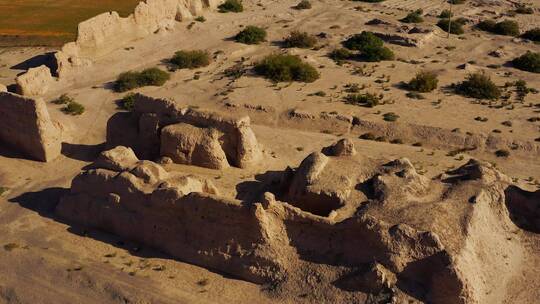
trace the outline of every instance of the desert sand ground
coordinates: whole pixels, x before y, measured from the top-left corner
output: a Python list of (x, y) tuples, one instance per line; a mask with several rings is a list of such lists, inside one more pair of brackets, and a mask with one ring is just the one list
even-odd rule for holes
[[(107, 121), (120, 110), (115, 102), (124, 95), (110, 90), (111, 84), (120, 72), (156, 66), (166, 67), (164, 60), (179, 50), (204, 49), (215, 55), (211, 65), (201, 69), (176, 71), (163, 87), (144, 87), (135, 91), (155, 97), (170, 98), (183, 105), (250, 115), (257, 138), (270, 156), (260, 168), (245, 170), (234, 168), (219, 171), (173, 164), (164, 166), (169, 171), (185, 171), (213, 178), (224, 196), (237, 197), (258, 191), (256, 182), (246, 191), (235, 186), (240, 182), (256, 181), (256, 174), (297, 166), (307, 155), (348, 135), (346, 131), (326, 130), (324, 125), (280, 125), (278, 117), (292, 108), (318, 115), (323, 111), (358, 116), (372, 121), (383, 122), (382, 114), (392, 112), (400, 116), (398, 122), (487, 134), (498, 128), (505, 139), (533, 142), (540, 137), (540, 123), (527, 119), (540, 116), (538, 106), (540, 95), (530, 94), (512, 109), (491, 107), (453, 93), (445, 87), (462, 80), (471, 70), (485, 70), (497, 84), (524, 79), (530, 87), (540, 89), (540, 76), (507, 66), (507, 62), (528, 50), (540, 52), (540, 45), (510, 37), (493, 35), (466, 27), (466, 33), (458, 37), (439, 31), (419, 48), (387, 44), (400, 60), (372, 63), (351, 61), (339, 67), (325, 55), (348, 36), (366, 30), (380, 30), (381, 25), (364, 25), (368, 21), (376, 18), (396, 23), (410, 10), (422, 8), (426, 14), (424, 27), (437, 22), (436, 14), (449, 6), (442, 1), (405, 1), (389, 0), (380, 4), (334, 0), (312, 1), (313, 9), (293, 10), (296, 1), (248, 1), (244, 2), (245, 12), (236, 14), (207, 13), (207, 21), (188, 28), (189, 22), (180, 23), (174, 30), (142, 39), (101, 58), (68, 86), (57, 84), (45, 97), (49, 102), (66, 92), (87, 108), (82, 116), (66, 116), (56, 104), (48, 103), (51, 117), (62, 124), (68, 139), (63, 143), (62, 156), (50, 163), (39, 163), (23, 159), (15, 152), (0, 146), (0, 185), (8, 190), (0, 196), (0, 303), (291, 303), (316, 301), (316, 297), (305, 299), (301, 290), (289, 293), (277, 293), (267, 286), (261, 286), (172, 259), (158, 251), (97, 230), (87, 230), (59, 220), (54, 216), (54, 207), (60, 197), (67, 192), (72, 179), (105, 148)], [(523, 189), (535, 192), (540, 186), (539, 151), (516, 150), (507, 158), (496, 157), (493, 152), (472, 151), (449, 155), (450, 151), (430, 147), (429, 142), (415, 147), (409, 138), (400, 138), (404, 144), (363, 140), (350, 135), (359, 153), (368, 157), (388, 159), (407, 157), (427, 178), (462, 165), (472, 158), (491, 162)], [(318, 68), (322, 78), (313, 83), (272, 83), (249, 73), (234, 82), (223, 76), (223, 71), (244, 59), (246, 64), (252, 63), (273, 52), (283, 52), (278, 43), (293, 30), (307, 31), (312, 34), (326, 33), (326, 38), (319, 39), (320, 48), (315, 50), (291, 49), (286, 52), (300, 55)], [(532, 233), (521, 231), (531, 254), (497, 303), (535, 303), (540, 297), (540, 238)], [(0, 48), (0, 83), (12, 85), (17, 74), (36, 63), (30, 59), (55, 50), (48, 48)], [(424, 100), (410, 99), (399, 85), (424, 68), (439, 74), (440, 88), (426, 95)], [(394, 101), (371, 109), (342, 103), (345, 84), (367, 85), (367, 92), (384, 92), (384, 99)], [(480, 4), (474, 8), (470, 3), (454, 7), (456, 16), (482, 20), (509, 11), (512, 1), (469, 1)], [(230, 40), (245, 25), (263, 26), (270, 35), (264, 44), (248, 46)], [(524, 30), (540, 26), (538, 9), (533, 15), (514, 16)], [(346, 303), (347, 295), (334, 290), (333, 303)], [(369, 75), (352, 74), (356, 67), (374, 71)], [(487, 54), (501, 48), (503, 56), (498, 58)], [(317, 91), (326, 91), (326, 97), (312, 96)], [(485, 123), (474, 119), (478, 116), (489, 118)], [(471, 61), (466, 70), (457, 67)], [(495, 64), (502, 65), (494, 70), (486, 67)], [(505, 121), (512, 121), (512, 127), (501, 125)], [(389, 83), (375, 83), (388, 77)]]

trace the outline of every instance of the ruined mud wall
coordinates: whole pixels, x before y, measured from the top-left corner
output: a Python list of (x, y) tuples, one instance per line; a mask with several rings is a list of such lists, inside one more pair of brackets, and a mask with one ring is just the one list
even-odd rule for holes
[(174, 27), (176, 21), (188, 20), (203, 13), (207, 9), (214, 9), (223, 1), (219, 0), (146, 0), (140, 2), (135, 9), (133, 14), (125, 18), (120, 17), (117, 12), (104, 13), (83, 22), (79, 24), (77, 41), (65, 44), (61, 50), (55, 54), (58, 68), (57, 73), (60, 79), (92, 64), (94, 60), (124, 46), (130, 42), (147, 36), (161, 30), (166, 30)]
[(146, 159), (154, 159), (160, 156), (161, 131), (164, 127), (176, 124), (188, 124), (200, 128), (216, 129), (223, 134), (219, 139), (226, 157), (233, 166), (244, 168), (260, 161), (262, 155), (262, 151), (252, 130), (249, 116), (227, 115), (219, 114), (214, 112), (199, 110), (183, 107), (173, 101), (145, 96), (138, 93), (135, 97), (134, 111), (128, 115), (124, 124), (114, 124), (114, 117), (107, 127), (107, 141), (110, 147), (121, 145), (132, 147), (139, 157)]
[(16, 150), (33, 159), (41, 161), (50, 161), (60, 155), (61, 149), (61, 130), (59, 125), (51, 120), (49, 113), (43, 100), (41, 99), (33, 99), (10, 93), (4, 92), (0, 92), (0, 142), (15, 149)]

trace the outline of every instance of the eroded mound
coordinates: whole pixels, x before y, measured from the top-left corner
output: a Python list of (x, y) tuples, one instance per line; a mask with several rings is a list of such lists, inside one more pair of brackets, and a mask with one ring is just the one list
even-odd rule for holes
[[(371, 295), (388, 295), (399, 301), (412, 297), (432, 303), (486, 303), (502, 294), (507, 282), (521, 265), (524, 252), (522, 242), (511, 232), (517, 228), (510, 219), (506, 202), (516, 200), (515, 196), (507, 196), (509, 179), (490, 165), (474, 161), (431, 180), (419, 174), (408, 159), (399, 159), (391, 162), (364, 157), (345, 139), (319, 153), (310, 154), (295, 170), (290, 169), (283, 172), (281, 191), (267, 192), (254, 202), (242, 201), (222, 195), (205, 177), (167, 171), (161, 166), (150, 161), (139, 161), (130, 148), (120, 147), (104, 152), (90, 169), (83, 172), (73, 180), (71, 191), (57, 206), (57, 213), (64, 218), (86, 225), (100, 228), (160, 249), (179, 259), (221, 271), (258, 283), (274, 283), (286, 290), (288, 286), (311, 285), (306, 276), (316, 275), (320, 288), (338, 288), (358, 293), (356, 297)], [(519, 206), (529, 205), (527, 196), (522, 196)], [(339, 172), (345, 165), (349, 170)]]

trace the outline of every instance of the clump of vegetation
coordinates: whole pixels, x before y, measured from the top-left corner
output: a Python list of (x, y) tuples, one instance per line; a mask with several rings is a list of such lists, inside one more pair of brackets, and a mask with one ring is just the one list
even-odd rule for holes
[(537, 42), (540, 42), (540, 28), (537, 27), (529, 30), (522, 34), (522, 38)]
[(313, 82), (319, 78), (320, 76), (317, 70), (311, 65), (302, 61), (299, 57), (295, 55), (273, 54), (266, 57), (255, 65), (255, 72), (275, 82), (288, 82), (293, 81), (308, 82)]
[(115, 92), (125, 92), (137, 88), (145, 86), (161, 86), (170, 79), (170, 74), (157, 68), (150, 68), (144, 70), (140, 72), (136, 72), (132, 71), (121, 73), (115, 82), (114, 87)]
[(392, 122), (397, 121), (400, 116), (393, 112), (391, 112), (383, 114), (383, 120), (390, 122)]
[(226, 0), (224, 3), (218, 6), (219, 12), (224, 13), (229, 12), (233, 12), (237, 13), (239, 12), (243, 12), (243, 5), (241, 1), (237, 0)]
[(437, 26), (446, 32), (448, 32), (452, 34), (460, 35), (464, 33), (464, 31), (463, 27), (464, 23), (463, 20), (457, 19), (453, 20), (449, 19), (442, 19), (437, 22)]
[(137, 96), (133, 93), (129, 93), (123, 97), (118, 103), (121, 108), (128, 111), (132, 111), (134, 109), (135, 101), (135, 96)]
[(7, 187), (0, 186), (0, 196), (1, 196), (9, 190)]
[(485, 31), (500, 35), (514, 36), (518, 36), (520, 32), (519, 31), (519, 26), (517, 22), (510, 20), (505, 20), (497, 23), (492, 20), (485, 20), (478, 23), (477, 27), (482, 30)]
[(395, 58), (393, 51), (386, 47), (385, 48), (383, 40), (378, 37), (370, 32), (364, 31), (360, 34), (356, 34), (351, 37), (342, 43), (347, 48), (351, 50), (357, 50), (361, 52), (362, 59), (371, 62), (376, 62), (384, 60), (392, 60)]
[(178, 69), (193, 69), (208, 66), (210, 63), (210, 57), (207, 51), (199, 50), (186, 51), (182, 50), (177, 52), (176, 52), (174, 56), (170, 59), (170, 63), (174, 65)]
[(522, 4), (520, 4), (516, 7), (515, 12), (518, 14), (532, 14), (534, 13), (534, 9), (532, 7)]
[(67, 104), (74, 101), (74, 99), (66, 94), (62, 94), (60, 97), (52, 101), (52, 103), (57, 104)]
[(498, 157), (503, 157), (505, 158), (510, 156), (510, 152), (509, 151), (504, 149), (500, 149), (495, 152), (495, 155)]
[(438, 17), (440, 18), (447, 19), (451, 18), (453, 17), (453, 13), (449, 10), (448, 9), (444, 9), (439, 15)]
[(246, 72), (246, 71), (244, 67), (240, 62), (239, 64), (235, 64), (235, 65), (229, 68), (224, 71), (224, 75), (232, 79), (238, 79), (243, 76)]
[(373, 107), (378, 106), (382, 98), (380, 95), (377, 95), (369, 93), (365, 93), (363, 94), (350, 94), (345, 97), (345, 102), (349, 104), (365, 106), (366, 107)]
[(528, 51), (528, 52), (516, 58), (512, 61), (513, 66), (521, 70), (522, 70), (535, 73), (540, 73), (540, 53), (536, 53)]
[(317, 42), (317, 41), (316, 37), (305, 32), (294, 31), (290, 33), (290, 35), (284, 40), (283, 45), (284, 47), (289, 48), (297, 47), (298, 48), (310, 48), (314, 47)]
[(417, 73), (415, 77), (408, 82), (408, 89), (413, 91), (422, 92), (431, 92), (437, 88), (438, 82), (437, 76), (434, 72), (422, 71)]
[(62, 94), (60, 97), (53, 101), (51, 101), (55, 104), (64, 105), (62, 109), (63, 112), (67, 114), (76, 115), (80, 115), (84, 113), (85, 109), (85, 107), (79, 103), (75, 101), (75, 99), (71, 97), (66, 94)]
[(464, 4), (465, 2), (465, 0), (448, 0), (448, 3), (453, 4)]
[(423, 10), (421, 9), (419, 9), (409, 13), (407, 16), (400, 20), (401, 22), (408, 23), (420, 23), (424, 22), (423, 15)]
[(194, 20), (198, 22), (205, 22), (206, 20), (207, 19), (203, 16), (199, 16), (194, 19)]
[(354, 56), (352, 52), (345, 48), (338, 48), (340, 49), (335, 49), (331, 52), (330, 52), (328, 56), (337, 63), (340, 64), (344, 61), (347, 60), (351, 59)]
[(457, 85), (457, 89), (458, 93), (462, 94), (469, 97), (480, 99), (492, 99), (490, 100), (498, 99), (502, 93), (500, 88), (496, 86), (489, 77), (483, 73), (474, 73), (467, 76), (466, 80)]
[(235, 41), (246, 44), (258, 44), (264, 41), (265, 41), (267, 34), (266, 30), (262, 28), (255, 26), (247, 26), (247, 27), (238, 33), (235, 37)]
[(307, 0), (303, 0), (297, 4), (294, 8), (300, 10), (309, 9), (313, 8), (312, 7), (311, 3)]
[(80, 115), (84, 113), (85, 109), (85, 107), (81, 104), (77, 102), (73, 101), (66, 104), (66, 105), (62, 110), (64, 113), (72, 115)]

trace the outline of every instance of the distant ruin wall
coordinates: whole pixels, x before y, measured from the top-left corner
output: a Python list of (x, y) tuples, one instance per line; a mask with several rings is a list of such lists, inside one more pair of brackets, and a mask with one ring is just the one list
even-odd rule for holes
[(55, 54), (58, 68), (57, 75), (61, 78), (89, 65), (96, 59), (126, 45), (130, 42), (144, 37), (161, 30), (173, 28), (175, 21), (188, 20), (203, 13), (205, 9), (214, 9), (223, 1), (219, 0), (146, 0), (139, 3), (132, 14), (125, 18), (120, 17), (117, 12), (107, 12), (80, 23), (78, 29), (78, 37), (76, 41), (65, 44), (61, 50)]
[(43, 99), (33, 99), (10, 93), (4, 92), (0, 92), (0, 141), (33, 159), (41, 161), (50, 161), (60, 155), (61, 147), (61, 128), (51, 119)]

